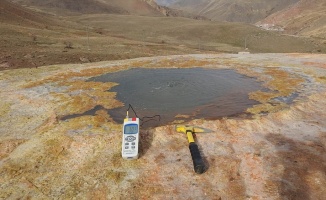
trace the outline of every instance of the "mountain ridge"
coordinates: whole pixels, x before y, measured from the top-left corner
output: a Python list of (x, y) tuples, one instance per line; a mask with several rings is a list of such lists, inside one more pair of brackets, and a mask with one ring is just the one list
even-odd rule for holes
[(255, 24), (255, 25), (268, 30), (279, 31), (287, 34), (296, 35), (317, 37), (319, 38), (326, 39), (326, 0), (288, 0), (290, 1), (276, 0), (272, 1), (266, 0), (257, 1), (249, 0), (171, 0), (155, 0), (158, 4), (170, 6), (177, 9), (185, 10), (200, 16), (204, 16), (209, 19), (216, 21), (241, 22)]
[(25, 8), (21, 6), (6, 0), (1, 0), (0, 3), (0, 11), (1, 9), (0, 18), (0, 22), (2, 23), (9, 24), (13, 24), (29, 26), (35, 26), (39, 27), (44, 25), (50, 22), (53, 26), (57, 23), (52, 18), (44, 14), (41, 14)]
[(277, 12), (260, 21), (255, 24), (261, 26), (268, 28), (279, 27), (284, 30), (285, 33), (296, 35), (311, 36), (318, 37), (326, 39), (326, 3), (322, 0), (301, 0), (292, 6)]
[(157, 4), (167, 5), (173, 8), (184, 10), (197, 15), (203, 16), (209, 19), (219, 21), (238, 22), (253, 23), (257, 22), (262, 19), (277, 11), (281, 10), (294, 3), (300, 0), (288, 0), (290, 1), (276, 0), (272, 1), (266, 0), (257, 1), (247, 0), (232, 0), (234, 1), (226, 0), (157, 0)]
[(50, 0), (11, 0), (14, 2), (23, 5), (37, 7), (53, 12), (61, 14), (63, 13), (74, 14), (72, 13), (85, 14), (96, 14), (100, 13), (115, 14), (126, 14), (141, 15), (158, 16), (162, 16), (163, 14), (152, 6), (150, 5), (148, 1), (142, 0), (126, 0), (122, 1), (118, 0), (80, 0), (76, 1), (68, 0), (54, 0), (56, 1)]
[(183, 17), (187, 18), (204, 20), (208, 18), (177, 9), (171, 8), (157, 4), (155, 0), (123, 0), (125, 1), (117, 0), (79, 0), (77, 5), (76, 1), (66, 0), (11, 0), (12, 2), (32, 8), (42, 12), (49, 13), (53, 13), (56, 15), (69, 15), (92, 14), (115, 14), (128, 15), (151, 16), (155, 16), (159, 17), (163, 16), (172, 17)]

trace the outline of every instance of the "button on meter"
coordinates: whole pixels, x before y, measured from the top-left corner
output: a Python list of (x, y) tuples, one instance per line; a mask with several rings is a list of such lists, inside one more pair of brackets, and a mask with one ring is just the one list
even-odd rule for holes
[(137, 139), (135, 138), (137, 137), (132, 136), (128, 136), (124, 139), (126, 140), (124, 141), (131, 142)]

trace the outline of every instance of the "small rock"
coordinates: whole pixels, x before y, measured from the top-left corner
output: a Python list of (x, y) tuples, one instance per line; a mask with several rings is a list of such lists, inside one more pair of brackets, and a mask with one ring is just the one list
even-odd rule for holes
[(10, 66), (11, 66), (9, 62), (5, 62), (0, 64), (0, 68), (10, 68)]
[(23, 57), (29, 59), (34, 58), (34, 56), (30, 54), (28, 54)]
[(84, 63), (89, 63), (91, 61), (89, 59), (84, 57), (80, 57), (79, 60)]
[(239, 52), (237, 53), (242, 55), (245, 54), (250, 54), (250, 52), (246, 51), (242, 51), (244, 52)]

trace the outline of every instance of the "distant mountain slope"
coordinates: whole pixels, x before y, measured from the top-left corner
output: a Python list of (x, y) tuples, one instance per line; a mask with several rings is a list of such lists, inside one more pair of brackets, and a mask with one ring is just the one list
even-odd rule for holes
[(11, 2), (5, 0), (1, 0), (0, 3), (0, 23), (12, 24), (30, 26), (43, 26), (49, 23), (53, 25), (55, 25), (56, 24), (54, 20), (47, 16), (46, 15), (31, 11)]
[(145, 1), (143, 0), (11, 0), (22, 5), (25, 5), (38, 7), (45, 8), (49, 10), (54, 12), (61, 13), (64, 11), (87, 14), (100, 13), (123, 14), (147, 15), (150, 16), (160, 16), (163, 14), (154, 8)]
[(300, 0), (258, 0), (260, 1), (254, 0), (156, 0), (158, 4), (164, 5), (183, 10), (199, 15), (206, 17), (213, 20), (224, 21), (237, 22), (241, 22), (254, 23), (272, 14), (273, 13), (283, 9), (290, 5), (299, 1)]
[(299, 2), (286, 9), (277, 12), (271, 15), (265, 19), (256, 24), (267, 27), (271, 27), (275, 26), (280, 27), (284, 29), (286, 33), (300, 35), (320, 37), (326, 40), (326, 0), (300, 0)]
[(173, 4), (178, 2), (180, 0), (156, 0), (156, 3), (160, 5), (168, 6), (173, 5)]
[(159, 5), (153, 0), (10, 0), (16, 3), (48, 12), (55, 13), (59, 15), (74, 14), (120, 14), (129, 15), (152, 16), (162, 16), (183, 17), (195, 19), (207, 19), (201, 16), (190, 13), (177, 9), (169, 8), (165, 6)]

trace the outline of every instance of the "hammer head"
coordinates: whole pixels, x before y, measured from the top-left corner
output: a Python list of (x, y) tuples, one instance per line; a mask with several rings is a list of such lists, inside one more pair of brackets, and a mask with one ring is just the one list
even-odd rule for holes
[(207, 130), (202, 128), (200, 128), (193, 126), (181, 125), (177, 125), (176, 127), (176, 131), (179, 132), (185, 133), (189, 131), (193, 133), (202, 133), (207, 132)]
[(194, 127), (192, 126), (178, 125), (176, 127), (176, 131), (179, 132), (181, 132), (186, 134), (187, 131), (195, 132), (193, 131), (194, 129)]

